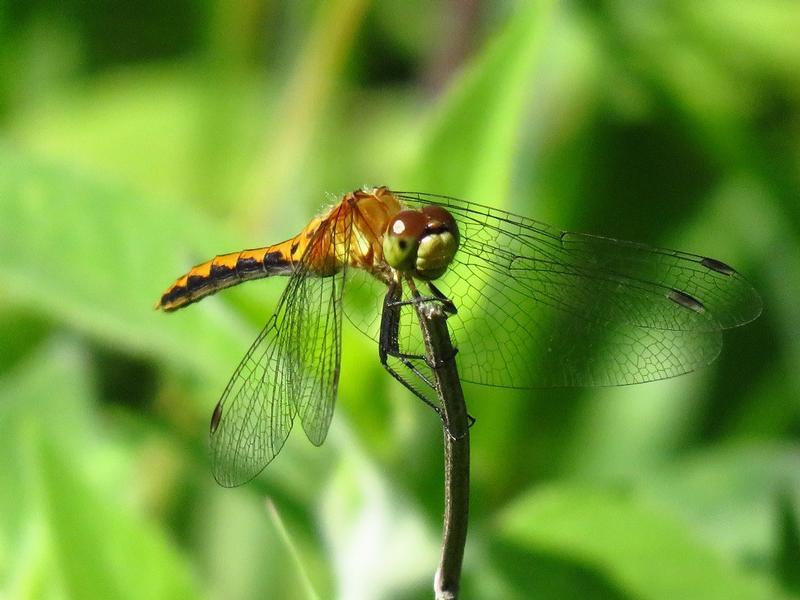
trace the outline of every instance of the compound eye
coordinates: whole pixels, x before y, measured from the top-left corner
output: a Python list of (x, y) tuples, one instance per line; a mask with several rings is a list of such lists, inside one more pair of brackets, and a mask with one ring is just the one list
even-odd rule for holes
[(459, 230), (456, 222), (451, 213), (441, 206), (433, 205), (424, 207), (421, 211), (426, 218), (426, 225), (428, 232), (437, 233), (449, 232), (455, 239), (456, 243), (460, 242)]
[(389, 221), (383, 240), (384, 257), (387, 263), (394, 268), (401, 271), (412, 272), (415, 268), (416, 258), (420, 240), (424, 234), (428, 220), (420, 211), (401, 211)]
[(440, 206), (432, 205), (424, 207), (421, 211), (426, 221), (425, 231), (420, 241), (417, 251), (415, 275), (421, 279), (432, 280), (441, 277), (447, 270), (454, 258), (459, 246), (459, 233), (456, 221), (446, 209)]

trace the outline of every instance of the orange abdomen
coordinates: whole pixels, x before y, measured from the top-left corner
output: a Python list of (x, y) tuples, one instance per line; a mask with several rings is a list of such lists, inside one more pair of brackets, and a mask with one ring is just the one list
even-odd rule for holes
[(162, 295), (155, 308), (167, 311), (172, 311), (186, 306), (218, 291), (245, 281), (276, 275), (287, 275), (292, 272), (295, 256), (299, 256), (299, 242), (294, 238), (276, 245), (220, 255), (211, 260), (195, 266), (187, 273), (175, 281)]
[(382, 236), (388, 220), (400, 210), (400, 204), (386, 187), (360, 190), (347, 194), (324, 215), (316, 217), (295, 237), (275, 245), (222, 255), (196, 266), (177, 280), (165, 291), (156, 305), (157, 310), (173, 311), (184, 307), (218, 291), (248, 280), (292, 273), (298, 261), (304, 260), (310, 273), (323, 277), (335, 274), (343, 263), (368, 271), (383, 280)]

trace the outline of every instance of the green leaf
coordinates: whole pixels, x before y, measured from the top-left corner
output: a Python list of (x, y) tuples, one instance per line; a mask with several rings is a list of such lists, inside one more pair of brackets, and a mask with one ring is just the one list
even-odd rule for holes
[[(682, 12), (688, 23), (696, 29), (697, 37), (713, 49), (721, 57), (740, 69), (744, 67), (755, 72), (773, 74), (796, 82), (800, 73), (800, 38), (796, 35), (800, 22), (800, 5), (782, 0), (750, 0), (737, 3), (736, 10), (731, 10), (731, 4), (725, 0), (711, 0), (700, 4), (686, 0), (682, 4)], [(732, 47), (738, 50), (734, 58), (729, 51)]]
[(423, 582), (429, 587), (437, 563), (439, 551), (438, 534), (432, 535), (422, 516), (413, 504), (406, 502), (367, 455), (347, 436), (341, 442), (341, 459), (320, 496), (321, 527), (330, 547), (330, 556), (336, 573), (337, 591), (336, 598), (404, 597), (410, 586)]
[(225, 237), (209, 223), (174, 202), (158, 202), (126, 188), (26, 156), (5, 145), (0, 146), (0, 277), (7, 287), (10, 303), (17, 303), (127, 351), (160, 357), (173, 364), (209, 371), (228, 371), (246, 346), (253, 332), (212, 300), (191, 311), (168, 317), (153, 310), (154, 303), (169, 283), (209, 252), (208, 239), (219, 239), (212, 247), (226, 248)]
[(589, 566), (631, 596), (638, 598), (672, 600), (676, 598), (706, 600), (759, 599), (777, 597), (777, 593), (764, 581), (727, 562), (695, 538), (687, 528), (674, 518), (635, 497), (587, 487), (552, 487), (528, 493), (504, 512), (499, 521), (502, 537), (532, 552), (545, 552)]
[(35, 350), (49, 332), (48, 324), (28, 311), (23, 310), (18, 307), (6, 307), (0, 299), (0, 373), (9, 370)]
[(53, 548), (69, 596), (77, 598), (185, 598), (200, 597), (187, 567), (155, 526), (128, 512), (106, 495), (94, 490), (77, 475), (81, 472), (46, 440), (41, 439), (41, 489), (45, 515), (52, 536)]
[(778, 577), (785, 588), (795, 594), (800, 596), (800, 520), (796, 503), (792, 493), (782, 493), (779, 499), (779, 543), (776, 569)]
[(92, 426), (90, 401), (91, 389), (85, 362), (74, 346), (60, 343), (50, 343), (0, 380), (0, 539), (12, 540), (21, 533), (23, 515), (33, 500), (26, 492), (32, 484), (31, 478), (36, 466), (30, 463), (31, 457), (22, 450), (30, 445), (30, 432), (34, 428), (65, 453), (89, 455)]
[(266, 503), (269, 516), (282, 542), (296, 569), (299, 584), (298, 588), (303, 590), (305, 597), (316, 600), (320, 597), (314, 588), (313, 584), (309, 575), (308, 570), (304, 564), (297, 546), (292, 539), (274, 502), (268, 498)]
[(119, 480), (107, 467), (119, 460), (121, 448), (102, 441), (92, 414), (90, 382), (85, 360), (75, 344), (57, 342), (48, 345), (31, 360), (26, 362), (0, 385), (0, 568), (0, 580), (12, 580), (2, 575), (14, 575), (13, 591), (37, 596), (45, 588), (57, 596), (80, 598), (191, 598), (199, 595), (190, 570), (163, 533), (122, 501), (126, 493), (103, 482)]
[(525, 104), (537, 91), (535, 68), (549, 40), (558, 4), (552, 0), (531, 2), (512, 17), (505, 30), (467, 69), (450, 90), (424, 139), (416, 164), (407, 182), (414, 189), (453, 195), (484, 202), (504, 196), (509, 188)]
[(261, 162), (269, 167), (262, 184), (266, 189), (252, 195), (247, 208), (257, 214), (263, 214), (262, 197), (284, 197), (303, 177), (301, 169), (311, 149), (314, 137), (325, 124), (326, 108), (337, 88), (337, 80), (354, 43), (359, 40), (357, 34), (371, 0), (332, 0), (320, 4), (314, 17), (313, 25), (308, 31), (298, 63), (285, 87), (285, 93), (275, 113), (276, 118), (270, 129), (270, 150)]
[(637, 489), (655, 502), (681, 517), (689, 526), (717, 549), (727, 555), (758, 564), (768, 570), (774, 554), (776, 511), (775, 500), (782, 494), (800, 495), (800, 447), (794, 444), (766, 443), (761, 442), (714, 449), (697, 453), (681, 461), (656, 471), (652, 471), (636, 483)]

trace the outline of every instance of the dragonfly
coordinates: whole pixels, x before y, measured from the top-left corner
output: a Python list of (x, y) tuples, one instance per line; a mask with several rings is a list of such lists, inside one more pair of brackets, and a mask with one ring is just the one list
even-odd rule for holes
[(297, 418), (312, 444), (323, 444), (331, 423), (340, 378), (343, 317), (377, 342), (380, 363), (397, 380), (439, 412), (414, 304), (423, 301), (441, 302), (456, 349), (456, 364), (461, 380), (492, 387), (527, 388), (630, 385), (679, 376), (711, 363), (722, 350), (722, 331), (747, 324), (759, 316), (762, 306), (758, 293), (735, 269), (717, 259), (584, 233), (564, 231), (527, 217), (447, 196), (374, 187), (349, 192), (315, 218), (296, 236), (275, 245), (223, 254), (192, 268), (165, 291), (155, 307), (170, 313), (244, 281), (281, 275), (289, 278), (276, 308), (234, 372), (213, 411), (210, 424), (211, 460), (215, 479), (225, 487), (241, 485), (256, 477), (280, 452)]

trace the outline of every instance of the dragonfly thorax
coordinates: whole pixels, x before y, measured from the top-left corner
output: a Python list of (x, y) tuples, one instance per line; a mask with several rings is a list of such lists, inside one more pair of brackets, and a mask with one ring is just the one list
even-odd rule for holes
[(386, 262), (395, 269), (421, 279), (432, 280), (443, 275), (452, 261), (459, 246), (459, 232), (455, 221), (448, 211), (438, 206), (427, 206), (419, 210), (405, 210), (398, 213), (390, 220), (383, 238), (383, 249)]

